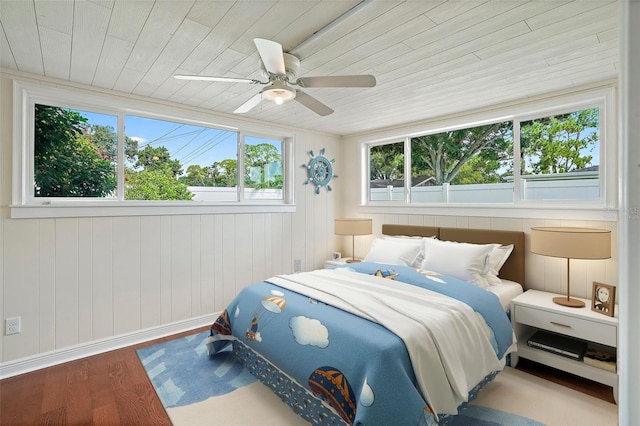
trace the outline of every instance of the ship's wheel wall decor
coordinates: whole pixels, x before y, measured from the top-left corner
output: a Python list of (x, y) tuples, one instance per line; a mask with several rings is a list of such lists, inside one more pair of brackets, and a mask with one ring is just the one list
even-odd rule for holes
[(318, 156), (315, 156), (313, 150), (307, 151), (311, 158), (308, 164), (303, 164), (302, 167), (305, 167), (308, 171), (308, 179), (303, 183), (306, 185), (311, 183), (316, 185), (315, 194), (319, 194), (322, 187), (326, 187), (327, 191), (333, 190), (329, 184), (332, 178), (337, 178), (338, 176), (333, 173), (333, 164), (335, 163), (335, 159), (329, 160), (325, 155), (325, 149), (322, 148)]

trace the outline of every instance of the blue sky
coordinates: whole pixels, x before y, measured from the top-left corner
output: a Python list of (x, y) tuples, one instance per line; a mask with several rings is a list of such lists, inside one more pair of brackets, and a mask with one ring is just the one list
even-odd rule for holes
[(140, 150), (149, 144), (155, 148), (162, 146), (166, 147), (171, 154), (172, 159), (178, 159), (185, 170), (188, 165), (197, 164), (207, 167), (217, 161), (228, 159), (236, 159), (237, 145), (237, 136), (235, 132), (185, 124), (145, 118), (134, 116), (125, 116), (125, 131), (127, 136), (138, 140)]
[[(173, 122), (127, 115), (125, 119), (125, 131), (127, 136), (138, 141), (140, 150), (149, 144), (155, 148), (163, 146), (169, 150), (172, 159), (179, 159), (184, 171), (190, 164), (197, 164), (204, 167), (225, 159), (236, 159), (237, 145), (237, 136), (236, 132)], [(117, 117), (115, 116), (75, 110), (88, 119), (90, 124), (95, 124), (117, 128)], [(252, 137), (245, 140), (246, 144), (255, 144), (265, 142), (275, 142), (265, 139)], [(277, 148), (281, 152), (279, 143), (274, 143)]]

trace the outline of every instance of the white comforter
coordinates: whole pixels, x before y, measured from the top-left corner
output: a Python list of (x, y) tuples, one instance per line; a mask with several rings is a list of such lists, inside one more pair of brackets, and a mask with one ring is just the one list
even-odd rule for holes
[(382, 278), (360, 274), (345, 269), (321, 270), (291, 275), (276, 276), (267, 281), (305, 295), (378, 323), (395, 333), (405, 342), (421, 392), (435, 414), (457, 414), (457, 407), (467, 399), (469, 391), (488, 374), (502, 368), (486, 332), (486, 325), (469, 306), (447, 296), (411, 285)]

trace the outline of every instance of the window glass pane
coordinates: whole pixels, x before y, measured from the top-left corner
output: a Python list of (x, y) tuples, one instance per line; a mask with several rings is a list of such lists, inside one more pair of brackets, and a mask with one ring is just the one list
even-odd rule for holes
[(599, 171), (599, 108), (593, 108), (527, 121), (521, 123), (521, 151), (522, 155), (521, 168), (522, 198), (530, 200), (596, 200), (600, 198)]
[(369, 164), (370, 178), (370, 184), (369, 201), (404, 201), (404, 162), (405, 158), (403, 142), (397, 142), (383, 145), (371, 146), (369, 150), (370, 166)]
[(111, 198), (117, 197), (117, 171), (116, 167), (117, 153), (117, 117), (113, 116), (52, 106), (36, 104), (34, 110), (34, 197), (88, 197)]
[(185, 200), (208, 201), (237, 201), (237, 132), (175, 122), (127, 115), (125, 119), (125, 200)]
[(411, 138), (411, 202), (492, 203), (511, 203), (513, 199), (513, 164), (512, 160), (513, 146), (512, 122), (503, 122), (470, 128), (449, 131)]
[(245, 156), (244, 161), (244, 198), (252, 200), (259, 199), (283, 199), (283, 172), (282, 149), (282, 141), (250, 136), (244, 136), (244, 143)]

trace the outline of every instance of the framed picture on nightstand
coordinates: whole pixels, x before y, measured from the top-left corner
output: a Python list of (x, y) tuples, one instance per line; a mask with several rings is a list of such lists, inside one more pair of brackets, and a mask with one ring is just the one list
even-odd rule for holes
[(332, 260), (337, 260), (341, 259), (341, 253), (339, 252), (333, 252), (332, 255)]
[(615, 297), (615, 292), (616, 288), (615, 286), (593, 281), (592, 294), (591, 310), (611, 317), (614, 317)]

